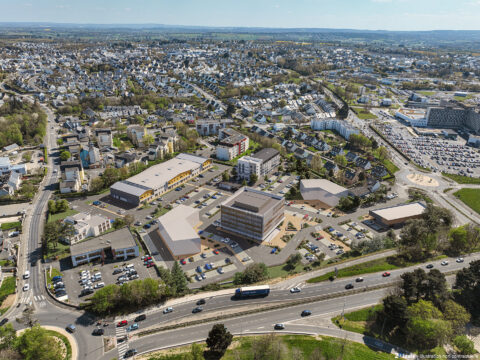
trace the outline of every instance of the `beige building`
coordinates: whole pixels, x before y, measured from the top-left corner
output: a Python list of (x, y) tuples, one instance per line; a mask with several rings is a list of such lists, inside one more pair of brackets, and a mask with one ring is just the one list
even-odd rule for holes
[(369, 214), (378, 222), (385, 226), (393, 226), (402, 224), (408, 220), (413, 219), (420, 218), (425, 210), (425, 206), (419, 202), (413, 202), (415, 203), (404, 204), (381, 209), (374, 210), (370, 210)]

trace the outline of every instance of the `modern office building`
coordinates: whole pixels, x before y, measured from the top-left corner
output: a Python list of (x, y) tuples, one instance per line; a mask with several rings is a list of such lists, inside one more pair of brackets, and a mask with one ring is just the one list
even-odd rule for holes
[(201, 240), (195, 228), (200, 222), (198, 210), (194, 208), (180, 204), (176, 207), (158, 219), (158, 233), (164, 244), (174, 259), (178, 259), (192, 256), (201, 252)]
[(275, 230), (284, 219), (284, 197), (257, 190), (247, 187), (243, 187), (221, 205), (221, 226), (223, 230), (231, 232), (251, 240), (262, 242)]
[(309, 200), (318, 201), (332, 207), (337, 206), (341, 198), (349, 196), (349, 191), (345, 188), (325, 179), (304, 179), (300, 181), (300, 191), (302, 196), (304, 200)]
[(212, 164), (211, 160), (203, 157), (182, 153), (172, 159), (151, 167), (140, 173), (126, 180), (119, 181), (112, 185), (110, 189), (111, 196), (116, 199), (137, 206), (143, 203), (149, 202), (184, 183), (197, 176), (202, 172), (209, 169)]
[(400, 225), (408, 220), (413, 219), (420, 218), (425, 210), (426, 207), (420, 202), (415, 202), (413, 203), (405, 204), (374, 210), (370, 210), (369, 213), (377, 222), (385, 226), (389, 226)]
[(63, 221), (70, 224), (74, 227), (74, 233), (71, 239), (66, 240), (65, 242), (72, 245), (90, 237), (95, 237), (108, 230), (112, 227), (111, 223), (109, 218), (99, 215), (94, 215), (86, 213), (81, 212), (67, 217)]

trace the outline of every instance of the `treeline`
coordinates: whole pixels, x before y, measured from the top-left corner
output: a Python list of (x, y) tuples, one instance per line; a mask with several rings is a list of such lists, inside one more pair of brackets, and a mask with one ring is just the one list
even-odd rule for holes
[(18, 145), (31, 144), (36, 145), (41, 144), (46, 133), (47, 120), (47, 116), (42, 110), (38, 103), (31, 104), (31, 103), (22, 101), (16, 97), (13, 97), (0, 108), (0, 118), (3, 117), (4, 119), (1, 124), (2, 130), (0, 133), (0, 148), (16, 142)]

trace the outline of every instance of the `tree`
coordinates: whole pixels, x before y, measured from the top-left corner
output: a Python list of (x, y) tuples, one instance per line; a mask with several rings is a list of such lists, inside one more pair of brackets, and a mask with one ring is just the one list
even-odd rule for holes
[(347, 164), (347, 160), (344, 155), (339, 154), (335, 156), (335, 162), (339, 165), (345, 167)]
[(219, 360), (223, 356), (230, 345), (234, 336), (227, 330), (223, 324), (215, 324), (210, 331), (206, 340), (207, 346), (212, 354), (212, 355), (216, 355)]
[(286, 263), (285, 267), (289, 270), (291, 270), (295, 269), (296, 265), (301, 261), (302, 257), (300, 253), (296, 252), (294, 253), (296, 254), (291, 254), (287, 260)]
[(125, 222), (123, 218), (122, 218), (119, 217), (114, 220), (113, 225), (114, 229), (119, 229), (125, 226)]
[(377, 151), (378, 156), (379, 160), (383, 162), (385, 160), (389, 158), (389, 153), (386, 147), (384, 146), (380, 146)]
[(231, 171), (231, 176), (235, 178), (237, 175), (237, 168), (235, 167), (233, 167)]
[(231, 117), (235, 112), (235, 106), (233, 104), (229, 103), (227, 107), (226, 112), (227, 117)]
[(222, 173), (222, 181), (227, 182), (230, 180), (230, 176), (228, 172), (226, 171)]
[(71, 158), (71, 153), (67, 150), (65, 150), (61, 152), (60, 157), (60, 158), (62, 161), (66, 161)]
[(63, 360), (63, 354), (61, 349), (56, 340), (52, 336), (48, 334), (46, 330), (35, 324), (32, 328), (25, 330), (23, 334), (19, 336), (16, 342), (16, 347), (24, 357), (27, 360)]
[(279, 106), (280, 108), (284, 108), (287, 104), (287, 103), (285, 99), (281, 99), (279, 102)]
[(315, 153), (310, 163), (312, 170), (319, 172), (318, 171), (323, 168), (323, 160), (320, 154), (319, 153)]
[(474, 343), (465, 335), (459, 335), (454, 338), (453, 343), (457, 349), (460, 354), (465, 355), (473, 355), (477, 353), (474, 347)]
[(249, 265), (243, 272), (238, 272), (234, 275), (234, 279), (233, 281), (235, 285), (246, 284), (251, 284), (265, 280), (268, 276), (268, 269), (264, 263), (256, 263)]
[(246, 179), (243, 179), (242, 182), (242, 186), (246, 186), (247, 184), (247, 183)]
[(120, 180), (120, 176), (119, 169), (113, 168), (106, 168), (102, 175), (102, 178), (104, 182), (104, 186), (106, 187), (110, 187), (112, 185), (116, 182)]
[(478, 319), (480, 316), (480, 260), (477, 260), (470, 262), (469, 267), (461, 269), (456, 275), (455, 288), (460, 292), (456, 295), (459, 301), (471, 314), (474, 319)]
[(466, 324), (470, 321), (471, 317), (464, 307), (452, 300), (448, 300), (442, 305), (444, 319), (449, 321), (452, 327), (453, 334), (460, 334), (464, 332)]
[(135, 221), (135, 217), (132, 214), (128, 214), (124, 216), (123, 220), (125, 224), (125, 225), (130, 227)]
[(144, 146), (148, 148), (149, 146), (153, 144), (155, 140), (153, 136), (151, 134), (147, 133), (143, 136), (142, 140), (142, 144), (143, 142)]
[(101, 191), (104, 187), (104, 181), (102, 177), (96, 177), (92, 179), (90, 183), (90, 191), (95, 192), (95, 193)]
[(187, 278), (186, 280), (185, 274), (179, 264), (178, 261), (175, 261), (172, 267), (171, 271), (172, 281), (175, 288), (175, 291), (177, 295), (182, 295), (188, 292), (188, 287)]
[(1, 350), (9, 348), (13, 348), (16, 340), (17, 339), (16, 332), (16, 331), (11, 323), (7, 323), (6, 325), (0, 327), (0, 350)]
[(406, 312), (408, 304), (404, 297), (396, 295), (389, 295), (383, 299), (383, 314), (388, 320), (389, 324), (392, 328), (397, 326), (401, 329), (404, 327), (408, 319)]
[(250, 175), (250, 184), (253, 185), (258, 181), (258, 177), (257, 174), (253, 173), (251, 174)]

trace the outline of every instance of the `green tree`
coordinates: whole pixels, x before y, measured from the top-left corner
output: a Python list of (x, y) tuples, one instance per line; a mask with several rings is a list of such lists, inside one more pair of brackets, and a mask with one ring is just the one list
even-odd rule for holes
[(16, 333), (16, 331), (11, 323), (7, 323), (6, 325), (0, 327), (0, 350), (11, 348), (13, 348), (17, 338)]
[(116, 229), (119, 229), (125, 226), (126, 225), (124, 219), (119, 217), (115, 219), (113, 223), (113, 227)]
[(94, 192), (98, 192), (102, 190), (104, 187), (104, 181), (102, 177), (96, 177), (92, 179), (90, 183), (90, 191)]
[(403, 329), (408, 319), (407, 313), (407, 309), (408, 305), (404, 297), (396, 295), (389, 295), (383, 299), (383, 316), (388, 320), (389, 324), (392, 328), (397, 327)]
[(229, 103), (227, 107), (226, 113), (227, 117), (231, 117), (235, 112), (235, 106), (233, 104)]
[(443, 315), (444, 319), (449, 321), (452, 327), (453, 334), (460, 334), (465, 331), (465, 327), (470, 320), (471, 316), (464, 307), (452, 300), (448, 300), (442, 305)]
[(42, 328), (38, 325), (36, 325), (31, 328), (24, 331), (22, 335), (17, 338), (16, 347), (20, 352), (24, 356), (25, 360), (63, 360), (63, 356), (62, 351), (57, 341)]
[(248, 266), (243, 272), (244, 273), (238, 272), (236, 273), (233, 281), (235, 285), (246, 284), (251, 284), (265, 280), (268, 278), (268, 269), (264, 263), (256, 263)]
[(61, 152), (60, 157), (60, 158), (62, 161), (66, 161), (71, 158), (71, 153), (67, 150), (65, 150)]
[(106, 168), (102, 175), (102, 178), (104, 182), (104, 186), (106, 187), (110, 187), (112, 185), (116, 182), (120, 180), (120, 176), (119, 169), (113, 168)]
[(142, 141), (145, 147), (147, 147), (147, 148), (154, 143), (155, 139), (154, 138), (151, 134), (148, 133), (143, 136)]
[(119, 287), (114, 284), (110, 284), (98, 290), (94, 294), (90, 299), (90, 306), (92, 311), (99, 314), (109, 314), (115, 309), (119, 296)]
[(299, 252), (295, 252), (295, 254), (291, 254), (287, 260), (286, 263), (285, 267), (289, 270), (291, 270), (295, 269), (296, 265), (301, 261), (302, 257)]
[(383, 162), (385, 160), (389, 158), (389, 153), (386, 147), (382, 146), (380, 146), (377, 151), (378, 156), (379, 160)]
[(218, 359), (219, 359), (223, 356), (230, 345), (232, 341), (233, 336), (226, 328), (223, 324), (215, 324), (210, 331), (206, 340), (207, 346), (212, 354)]
[(128, 214), (124, 216), (123, 220), (126, 226), (130, 226), (135, 222), (135, 218), (132, 214)]
[(335, 156), (335, 162), (339, 165), (343, 166), (344, 168), (347, 164), (347, 160), (344, 155), (339, 154)]
[(226, 182), (230, 180), (230, 176), (228, 172), (226, 171), (222, 173), (222, 181), (225, 181)]
[(187, 280), (185, 274), (179, 264), (178, 261), (175, 261), (172, 267), (171, 272), (173, 283), (175, 287), (175, 290), (178, 295), (182, 295), (188, 292), (188, 287)]
[(458, 271), (456, 275), (455, 288), (458, 290), (457, 297), (460, 302), (471, 314), (474, 319), (480, 319), (480, 260), (477, 260), (470, 262), (469, 266)]
[(243, 179), (242, 182), (242, 186), (246, 186), (247, 184), (247, 183), (246, 179)]
[(253, 185), (258, 181), (258, 177), (255, 173), (251, 173), (253, 174), (250, 174), (250, 184)]
[(467, 336), (463, 335), (459, 335), (454, 338), (453, 343), (461, 355), (473, 355), (477, 353), (474, 347), (474, 344)]

